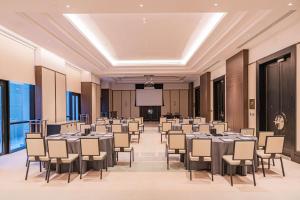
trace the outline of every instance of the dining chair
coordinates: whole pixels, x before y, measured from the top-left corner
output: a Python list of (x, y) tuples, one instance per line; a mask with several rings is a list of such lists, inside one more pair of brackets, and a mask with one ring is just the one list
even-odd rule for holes
[(95, 124), (96, 125), (101, 125), (105, 124), (105, 120), (103, 119), (99, 119), (101, 120), (97, 120)]
[(67, 164), (69, 165), (68, 180), (68, 184), (70, 181), (70, 176), (72, 168), (72, 164), (78, 159), (78, 154), (73, 154), (75, 153), (70, 154), (68, 151), (67, 144), (67, 140), (65, 139), (49, 139), (47, 140), (48, 152), (49, 158), (50, 158), (47, 171), (47, 183), (49, 183), (50, 175), (50, 167), (52, 163), (57, 164), (57, 166), (59, 166), (63, 164)]
[(256, 141), (254, 140), (235, 140), (234, 143), (233, 151), (233, 155), (224, 155), (222, 158), (222, 176), (224, 175), (224, 171), (225, 163), (229, 166), (231, 185), (232, 187), (233, 185), (232, 170), (232, 166), (251, 166), (252, 170), (252, 171), (254, 186), (256, 186), (255, 173), (254, 159), (255, 145)]
[(106, 125), (104, 124), (100, 124), (102, 125), (96, 125), (95, 127), (95, 131), (101, 133), (106, 133), (107, 132)]
[(191, 164), (190, 162), (206, 162), (210, 163), (211, 177), (212, 181), (214, 180), (213, 173), (212, 151), (212, 139), (210, 138), (193, 138), (192, 141), (192, 149), (188, 156), (189, 160), (189, 165), (188, 167), (190, 174), (190, 180), (192, 180), (192, 175)]
[(240, 131), (241, 135), (248, 136), (255, 136), (255, 129), (253, 128), (244, 128), (240, 129)]
[(137, 121), (139, 123), (139, 127), (141, 132), (144, 132), (144, 128), (143, 117), (138, 117), (134, 118), (134, 121)]
[(162, 124), (162, 128), (160, 134), (161, 132), (161, 144), (162, 142), (163, 134), (166, 138), (168, 133), (171, 129), (172, 131), (172, 123), (170, 122), (163, 122)]
[[(28, 132), (30, 133), (26, 133), (26, 138), (42, 138), (42, 133), (38, 132)], [(28, 164), (29, 159), (27, 155), (26, 162), (26, 166), (27, 168)], [(41, 161), (40, 163), (40, 169), (41, 167)]]
[(162, 128), (162, 124), (163, 122), (167, 122), (167, 118), (165, 117), (160, 117), (160, 121), (158, 127), (159, 132), (161, 132)]
[(191, 124), (182, 124), (181, 126), (181, 130), (184, 132), (182, 133), (189, 134), (193, 133), (193, 125)]
[(184, 134), (182, 130), (171, 130), (167, 133), (172, 134)]
[(167, 162), (167, 168), (169, 171), (169, 154), (177, 154), (182, 155), (186, 154), (186, 135), (184, 134), (170, 134), (169, 132), (168, 137), (168, 143), (166, 144)]
[(201, 121), (200, 123), (206, 123), (206, 118), (202, 117), (200, 117)]
[(128, 131), (130, 135), (130, 140), (132, 137), (133, 136), (137, 135), (138, 137), (138, 144), (140, 140), (139, 122), (129, 122), (128, 125)]
[(193, 120), (193, 124), (197, 125), (201, 123), (201, 118), (194, 118)]
[(225, 130), (225, 124), (223, 123), (216, 123), (218, 124), (214, 124), (213, 127), (215, 130), (216, 128), (216, 133), (219, 134), (224, 134)]
[[(26, 143), (26, 151), (28, 160), (27, 163), (27, 168), (25, 178), (26, 181), (28, 177), (29, 167), (30, 169), (30, 163), (35, 162), (39, 162), (40, 172), (42, 171), (42, 162), (47, 163), (49, 162), (49, 158), (47, 153), (46, 150), (45, 142), (44, 138), (31, 137), (31, 138), (28, 137), (25, 139)], [(47, 179), (47, 174), (46, 172), (46, 178), (44, 179)], [(37, 133), (36, 135), (38, 135)]]
[(189, 124), (190, 120), (186, 118), (182, 119), (182, 124)]
[(118, 154), (121, 152), (125, 152), (130, 154), (130, 168), (131, 166), (132, 161), (134, 161), (134, 151), (133, 147), (131, 147), (130, 141), (130, 137), (129, 133), (113, 133), (114, 145), (114, 155), (116, 156), (117, 162), (118, 160)]
[(265, 147), (262, 151), (262, 149), (256, 151), (257, 156), (261, 161), (263, 173), (264, 178), (265, 176), (265, 170), (263, 160), (266, 159), (268, 160), (268, 169), (270, 169), (270, 159), (272, 159), (274, 163), (274, 159), (279, 159), (281, 163), (282, 173), (284, 177), (285, 175), (285, 174), (282, 157), (284, 144), (284, 136), (267, 136), (266, 139), (265, 143)]
[(210, 125), (208, 124), (199, 124), (199, 131), (200, 133), (204, 133), (209, 134), (210, 132)]
[(80, 153), (81, 151), (80, 158), (80, 179), (82, 179), (83, 165), (83, 161), (87, 162), (98, 161), (99, 161), (101, 166), (100, 169), (100, 179), (102, 179), (102, 170), (105, 165), (106, 170), (107, 172), (107, 153), (105, 152), (101, 152), (100, 149), (100, 142), (99, 138), (80, 138)]
[(111, 127), (111, 132), (115, 133), (116, 132), (120, 133), (121, 131), (122, 133), (122, 125), (120, 124), (112, 124)]
[(81, 125), (85, 125), (85, 123), (81, 122), (77, 122), (76, 125), (76, 129), (77, 131), (81, 131)]
[(89, 124), (81, 124), (80, 127), (80, 132), (85, 132), (86, 129), (91, 129), (91, 125)]
[(270, 131), (259, 131), (258, 144), (258, 148), (260, 149), (264, 149), (266, 144), (266, 138), (269, 136), (274, 136), (274, 132)]
[(121, 120), (119, 119), (113, 119), (113, 124), (120, 124), (121, 122)]

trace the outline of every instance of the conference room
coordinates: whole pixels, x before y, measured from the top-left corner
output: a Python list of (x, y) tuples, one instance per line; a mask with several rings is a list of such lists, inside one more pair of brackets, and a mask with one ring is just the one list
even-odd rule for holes
[(11, 0), (1, 0), (0, 8), (0, 199), (100, 199), (194, 199), (199, 198), (222, 199), (299, 199), (300, 167), (300, 11), (300, 0), (162, 0), (29, 0), (25, 1)]

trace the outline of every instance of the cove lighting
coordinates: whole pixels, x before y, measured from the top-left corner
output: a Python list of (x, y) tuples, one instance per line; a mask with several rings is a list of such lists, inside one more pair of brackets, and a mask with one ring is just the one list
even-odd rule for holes
[[(181, 59), (162, 59), (140, 60), (119, 60), (114, 58), (97, 36), (86, 23), (82, 19), (79, 14), (64, 14), (65, 17), (72, 23), (74, 27), (78, 29), (99, 52), (109, 61), (112, 66), (182, 66), (186, 65), (189, 60), (203, 43), (209, 35), (223, 18), (227, 14), (223, 13), (214, 13), (206, 22), (204, 25), (198, 28), (200, 30), (195, 30), (196, 34), (193, 40), (186, 50), (185, 50)], [(142, 20), (145, 22), (148, 22), (146, 20)]]

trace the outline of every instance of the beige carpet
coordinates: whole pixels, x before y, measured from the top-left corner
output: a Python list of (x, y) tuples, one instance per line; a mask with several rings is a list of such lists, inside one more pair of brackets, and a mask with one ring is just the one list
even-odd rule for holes
[(120, 155), (120, 159), (119, 165), (113, 168), (109, 168), (109, 172), (104, 172), (103, 180), (99, 180), (99, 173), (94, 171), (87, 173), (81, 181), (77, 173), (73, 173), (71, 183), (67, 185), (67, 174), (56, 175), (52, 174), (49, 185), (44, 180), (44, 173), (40, 175), (38, 165), (33, 164), (29, 176), (28, 181), (24, 181), (25, 169), (25, 151), (21, 151), (16, 153), (0, 157), (0, 200), (17, 199), (37, 199), (46, 200), (77, 199), (83, 200), (96, 199), (119, 200), (123, 199), (134, 200), (145, 200), (170, 199), (175, 200), (179, 199), (183, 200), (194, 199), (206, 199), (210, 200), (215, 199), (256, 199), (300, 199), (300, 165), (284, 159), (284, 161), (287, 177), (282, 177), (279, 161), (276, 163), (276, 167), (267, 170), (267, 177), (263, 178), (260, 168), (257, 174), (257, 187), (253, 187), (251, 174), (245, 177), (238, 176), (234, 178), (234, 186), (230, 187), (229, 176), (224, 176), (216, 175), (214, 183), (210, 180), (210, 174), (205, 171), (198, 172), (194, 172), (193, 177), (193, 182), (189, 180), (188, 172), (184, 169), (182, 164), (178, 161), (178, 157), (173, 157), (170, 170), (166, 171), (166, 161), (164, 153), (165, 148), (165, 144), (160, 144), (160, 136), (157, 131), (156, 127), (145, 127), (145, 133), (142, 135), (140, 144), (134, 144), (136, 159), (131, 169), (128, 165), (128, 154)]

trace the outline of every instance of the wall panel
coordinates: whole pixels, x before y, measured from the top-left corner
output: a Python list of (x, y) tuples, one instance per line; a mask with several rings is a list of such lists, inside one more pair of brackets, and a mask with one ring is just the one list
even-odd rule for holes
[(170, 109), (172, 114), (177, 113), (179, 113), (180, 112), (179, 105), (180, 107), (179, 103), (180, 99), (179, 98), (179, 90), (170, 90), (171, 107)]
[(55, 84), (56, 88), (56, 95), (55, 93), (56, 101), (56, 121), (59, 122), (66, 121), (66, 75), (59, 73), (56, 72), (55, 76), (56, 82)]
[(55, 113), (56, 109), (55, 100), (56, 102), (55, 93), (55, 71), (50, 70), (46, 68), (42, 68), (41, 71), (42, 69), (41, 77), (42, 75), (42, 86), (41, 84), (42, 90), (42, 119), (44, 120), (48, 120), (48, 123), (52, 123), (56, 122), (56, 115)]
[(171, 104), (170, 97), (170, 90), (163, 90), (163, 100), (164, 106), (161, 107), (161, 115), (165, 115), (170, 112), (170, 102)]
[(122, 106), (122, 115), (120, 116), (125, 117), (127, 118), (130, 117), (131, 105), (130, 91), (122, 91), (122, 102), (121, 100)]
[(121, 102), (122, 98), (122, 94), (121, 91), (113, 90), (112, 93), (112, 100), (113, 102), (112, 111), (117, 111), (117, 114), (120, 118), (122, 114), (122, 111), (121, 106), (122, 106)]
[(135, 96), (135, 90), (129, 92), (131, 92), (131, 117), (139, 117), (140, 115), (140, 108), (137, 106), (135, 106), (136, 97)]
[(189, 91), (187, 90), (180, 90), (180, 113), (183, 117), (187, 117), (189, 116), (188, 111), (189, 107), (188, 109), (189, 99)]
[(206, 121), (210, 121), (211, 119), (210, 107), (211, 101), (211, 93), (210, 95), (211, 89), (210, 90), (211, 84), (211, 76), (210, 72), (208, 72), (200, 76), (200, 116), (206, 118)]

